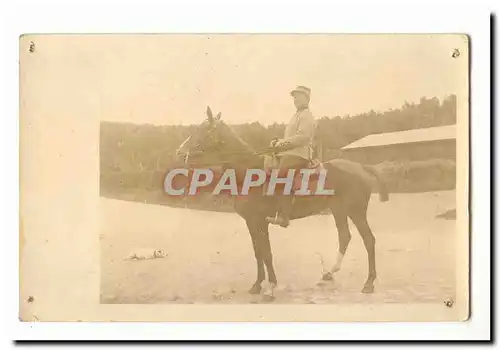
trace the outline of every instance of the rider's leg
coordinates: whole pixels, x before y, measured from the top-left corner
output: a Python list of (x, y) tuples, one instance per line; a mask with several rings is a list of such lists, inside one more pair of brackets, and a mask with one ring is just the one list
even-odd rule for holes
[[(267, 217), (268, 222), (285, 227), (289, 226), (289, 219), (293, 203), (293, 195), (284, 195), (279, 193), (279, 190), (276, 196), (278, 197), (279, 207), (279, 214), (275, 217)], [(289, 169), (294, 169), (296, 173), (301, 169), (307, 167), (309, 161), (303, 158), (296, 156), (290, 155), (286, 155), (281, 158), (279, 166), (280, 172), (280, 176), (284, 176)]]

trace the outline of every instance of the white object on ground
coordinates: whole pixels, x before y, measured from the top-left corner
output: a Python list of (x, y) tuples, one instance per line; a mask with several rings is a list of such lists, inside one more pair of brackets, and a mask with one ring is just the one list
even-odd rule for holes
[(124, 260), (145, 260), (150, 259), (165, 258), (168, 254), (164, 251), (161, 249), (139, 249), (137, 250), (132, 252), (125, 257)]

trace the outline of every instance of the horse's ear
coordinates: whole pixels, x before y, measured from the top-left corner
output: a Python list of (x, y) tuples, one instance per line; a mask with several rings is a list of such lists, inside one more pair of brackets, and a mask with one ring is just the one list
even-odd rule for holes
[(221, 116), (221, 112), (220, 112), (216, 115), (215, 119), (217, 120), (220, 120)]
[(209, 122), (212, 122), (213, 120), (213, 114), (209, 106), (207, 106), (206, 114)]

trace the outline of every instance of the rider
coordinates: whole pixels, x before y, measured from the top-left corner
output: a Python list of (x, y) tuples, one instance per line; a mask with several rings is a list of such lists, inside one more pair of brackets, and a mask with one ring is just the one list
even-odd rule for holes
[[(273, 143), (278, 150), (280, 158), (279, 164), (280, 174), (294, 168), (297, 172), (302, 168), (307, 168), (312, 157), (311, 150), (311, 144), (314, 136), (315, 124), (315, 120), (309, 109), (309, 104), (311, 92), (310, 88), (303, 86), (298, 86), (291, 91), (291, 95), (294, 99), (294, 103), (297, 110), (293, 116), (285, 129), (284, 138)], [(279, 198), (279, 214), (274, 217), (267, 217), (267, 222), (284, 227), (289, 226), (289, 216), (291, 212), (293, 197), (292, 195), (282, 195), (277, 197)], [(280, 147), (287, 149), (282, 152), (279, 151)]]

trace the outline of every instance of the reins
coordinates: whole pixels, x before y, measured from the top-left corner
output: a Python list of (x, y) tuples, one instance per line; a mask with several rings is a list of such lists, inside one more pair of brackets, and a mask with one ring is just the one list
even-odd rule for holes
[[(276, 148), (272, 147), (269, 147), (265, 149), (260, 151), (242, 150), (244, 151), (221, 152), (213, 152), (218, 156), (223, 157), (246, 156), (250, 157), (263, 156), (269, 155), (274, 157), (278, 153)], [(187, 163), (188, 159), (194, 156), (202, 155), (207, 153), (204, 151), (198, 151), (194, 153), (189, 153), (188, 158), (187, 156), (184, 163)], [(234, 163), (234, 160), (232, 161), (229, 160), (225, 161), (220, 160), (216, 162), (221, 165), (229, 164)]]
[[(220, 152), (214, 152), (216, 155), (224, 157), (227, 156), (246, 156), (244, 155), (253, 156), (258, 156), (269, 155), (279, 153), (276, 148), (267, 148), (267, 149), (260, 151), (254, 151), (246, 150), (242, 151)], [(194, 156), (203, 154), (207, 154), (206, 153), (205, 151), (199, 151), (191, 153), (190, 152), (190, 156)]]

